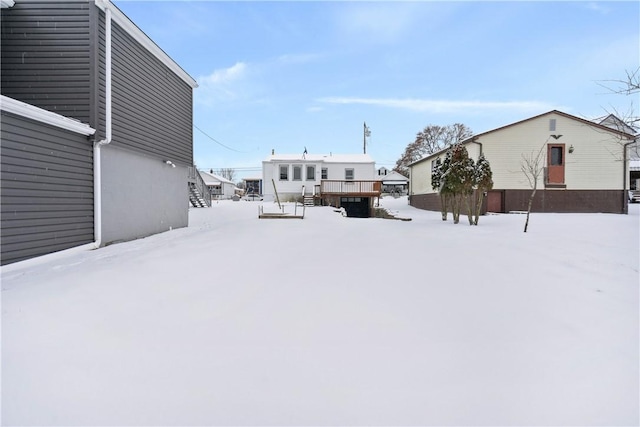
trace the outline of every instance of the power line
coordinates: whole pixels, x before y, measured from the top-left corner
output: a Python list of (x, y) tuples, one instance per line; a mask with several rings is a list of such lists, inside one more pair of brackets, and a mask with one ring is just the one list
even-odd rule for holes
[(240, 153), (249, 153), (249, 151), (241, 151), (225, 145), (218, 141), (214, 138), (209, 135), (197, 126), (194, 123), (193, 127), (200, 131), (200, 132), (213, 141), (219, 145), (229, 150)]

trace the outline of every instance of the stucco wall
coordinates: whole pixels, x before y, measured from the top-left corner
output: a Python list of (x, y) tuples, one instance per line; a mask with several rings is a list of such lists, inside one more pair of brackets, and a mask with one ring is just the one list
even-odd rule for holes
[(186, 167), (178, 166), (174, 168), (167, 165), (159, 159), (107, 145), (102, 147), (102, 224), (103, 244), (119, 241), (126, 241), (177, 228), (188, 226), (188, 195), (187, 191), (188, 171)]

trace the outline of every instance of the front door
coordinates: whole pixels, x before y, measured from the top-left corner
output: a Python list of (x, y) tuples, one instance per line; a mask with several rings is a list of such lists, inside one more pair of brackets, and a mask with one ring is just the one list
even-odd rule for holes
[(548, 157), (547, 162), (548, 166), (547, 183), (552, 184), (564, 184), (565, 180), (565, 144), (548, 144)]

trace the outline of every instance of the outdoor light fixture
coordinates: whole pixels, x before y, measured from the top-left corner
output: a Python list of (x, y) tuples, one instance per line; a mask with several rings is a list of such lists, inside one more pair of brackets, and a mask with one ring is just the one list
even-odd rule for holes
[(574, 146), (572, 145), (571, 144), (568, 150), (569, 153), (573, 153), (574, 151)]
[(174, 168), (177, 166), (172, 162), (169, 160), (165, 160), (164, 163)]

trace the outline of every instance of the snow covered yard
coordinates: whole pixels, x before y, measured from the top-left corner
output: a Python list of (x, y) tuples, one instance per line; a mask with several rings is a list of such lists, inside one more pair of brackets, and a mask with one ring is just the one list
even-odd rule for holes
[(413, 221), (344, 218), (329, 207), (307, 208), (305, 219), (259, 220), (257, 202), (219, 202), (210, 209), (192, 209), (189, 227), (88, 252), (76, 253), (25, 268), (10, 266), (2, 271), (2, 425), (617, 425), (639, 425), (639, 226), (638, 205), (630, 205), (631, 215), (583, 214), (533, 214), (526, 235), (523, 215), (482, 216), (479, 227), (441, 222), (439, 213), (415, 210), (402, 199), (388, 198), (381, 204)]

